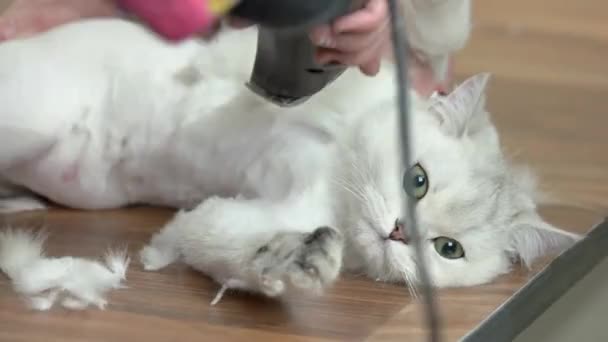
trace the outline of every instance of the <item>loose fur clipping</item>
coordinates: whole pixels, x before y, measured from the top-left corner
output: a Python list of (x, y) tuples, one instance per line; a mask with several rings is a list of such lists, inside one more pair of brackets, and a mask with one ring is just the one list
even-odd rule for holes
[(121, 284), (126, 278), (126, 273), (130, 260), (125, 250), (115, 251), (110, 250), (106, 253), (104, 263), (87, 259), (67, 256), (55, 258), (45, 256), (43, 247), (47, 237), (47, 233), (19, 229), (7, 228), (0, 232), (0, 269), (11, 279), (14, 290), (25, 298), (31, 308), (35, 310), (44, 311), (51, 309), (58, 300), (65, 309), (78, 310), (84, 309), (91, 305), (103, 310), (107, 303), (104, 296), (109, 290), (125, 287)]

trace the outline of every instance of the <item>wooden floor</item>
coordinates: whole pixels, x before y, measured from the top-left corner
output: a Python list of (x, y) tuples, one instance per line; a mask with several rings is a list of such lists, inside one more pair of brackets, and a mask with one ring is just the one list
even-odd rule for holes
[[(608, 3), (604, 0), (476, 0), (475, 12), (476, 26), (473, 40), (455, 63), (460, 78), (482, 70), (494, 73), (488, 101), (508, 150), (519, 160), (527, 162), (537, 170), (546, 189), (552, 192), (561, 204), (548, 207), (543, 211), (552, 222), (579, 232), (586, 231), (608, 213), (608, 23)], [(107, 311), (33, 313), (26, 310), (5, 279), (0, 276), (0, 341), (150, 341), (237, 341), (332, 340), (425, 341), (420, 308), (411, 300), (406, 289), (355, 278), (344, 279), (326, 298), (315, 300), (301, 298), (279, 303), (250, 296), (228, 293), (217, 307), (208, 305), (218, 288), (201, 275), (181, 266), (171, 267), (159, 273), (144, 273), (136, 262), (127, 276), (130, 288), (112, 292)], [(91, 213), (56, 211), (28, 216), (2, 218), (7, 222), (25, 221), (47, 226), (52, 233), (49, 249), (50, 254), (97, 256), (109, 245), (123, 240), (134, 253), (170, 216), (170, 211), (143, 208), (120, 211)], [(533, 273), (518, 270), (492, 284), (474, 288), (443, 291), (439, 294), (445, 339), (453, 342), (473, 328), (525, 283)]]

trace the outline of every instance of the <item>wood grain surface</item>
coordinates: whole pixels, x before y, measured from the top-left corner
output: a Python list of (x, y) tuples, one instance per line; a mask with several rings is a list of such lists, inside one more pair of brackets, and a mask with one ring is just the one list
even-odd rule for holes
[[(507, 149), (513, 158), (531, 165), (539, 174), (544, 189), (553, 195), (554, 203), (542, 211), (554, 223), (576, 232), (585, 232), (608, 213), (608, 23), (608, 2), (601, 0), (477, 0), (474, 13), (476, 25), (472, 42), (457, 58), (456, 67), (459, 80), (476, 72), (488, 71), (494, 74), (491, 82), (488, 102)], [(0, 342), (75, 341), (270, 341), (425, 341), (421, 307), (409, 296), (406, 289), (351, 276), (341, 280), (329, 294), (322, 298), (291, 298), (281, 303), (252, 296), (228, 292), (217, 307), (208, 305), (219, 288), (202, 275), (178, 264), (157, 273), (144, 273), (138, 263), (133, 263), (128, 275), (128, 288), (112, 292), (107, 311), (66, 312), (59, 309), (44, 313), (29, 312), (11, 289), (8, 281), (0, 275)], [(0, 218), (0, 224), (45, 226), (51, 233), (48, 249), (51, 255), (98, 256), (109, 246), (121, 240), (135, 253), (171, 215), (169, 210), (150, 208), (134, 208), (122, 210), (90, 213), (62, 210)], [(477, 325), (524, 284), (544, 263), (539, 263), (530, 271), (519, 269), (491, 284), (472, 288), (441, 290), (439, 296), (445, 341), (456, 341)]]

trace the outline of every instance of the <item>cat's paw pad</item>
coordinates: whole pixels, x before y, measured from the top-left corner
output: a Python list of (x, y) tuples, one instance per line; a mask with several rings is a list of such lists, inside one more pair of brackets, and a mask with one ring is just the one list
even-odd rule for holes
[(174, 258), (172, 254), (168, 252), (165, 252), (155, 247), (151, 246), (146, 246), (141, 250), (140, 255), (140, 260), (143, 266), (144, 270), (149, 271), (155, 271), (160, 269), (164, 267), (173, 262)]
[(320, 227), (310, 234), (289, 233), (279, 234), (267, 244), (258, 249), (254, 260), (255, 268), (261, 270), (260, 279), (260, 284), (262, 292), (271, 297), (281, 295), (290, 288), (295, 290), (313, 294), (319, 294), (337, 278), (341, 267), (343, 244), (342, 235), (334, 229), (327, 227)]
[(341, 234), (334, 229), (327, 227), (322, 227), (317, 229), (312, 233), (305, 237), (300, 255), (296, 260), (289, 265), (288, 272), (290, 279), (290, 283), (295, 287), (304, 290), (310, 290), (315, 293), (319, 293), (333, 282), (338, 276), (341, 267), (343, 244), (343, 240)]
[(261, 278), (261, 286), (262, 292), (266, 295), (270, 297), (275, 297), (281, 295), (285, 290), (285, 284), (283, 281), (272, 276), (262, 275)]

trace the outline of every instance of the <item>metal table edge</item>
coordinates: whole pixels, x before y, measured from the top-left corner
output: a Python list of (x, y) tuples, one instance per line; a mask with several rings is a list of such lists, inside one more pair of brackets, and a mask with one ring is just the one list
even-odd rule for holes
[(602, 260), (608, 255), (608, 217), (601, 222), (596, 225), (579, 241), (569, 249), (563, 252), (547, 265), (524, 286), (498, 308), (475, 328), (462, 338), (461, 342), (511, 342), (550, 307), (557, 300), (589, 272)]

